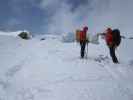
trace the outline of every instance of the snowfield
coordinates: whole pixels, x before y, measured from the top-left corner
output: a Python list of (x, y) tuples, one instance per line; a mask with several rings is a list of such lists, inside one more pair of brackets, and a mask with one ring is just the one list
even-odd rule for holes
[(65, 43), (60, 41), (60, 39), (55, 36), (47, 36), (45, 40), (40, 40), (40, 37), (35, 37), (29, 40), (23, 40), (18, 37), (14, 36), (10, 36), (0, 35), (0, 100), (133, 100), (133, 57), (132, 50), (133, 52), (133, 47), (132, 43), (127, 43), (129, 42), (133, 42), (133, 40), (122, 40), (126, 42), (122, 42), (121, 46), (117, 49), (117, 54), (121, 64), (113, 64), (108, 52), (108, 49), (105, 44), (103, 40), (100, 40), (100, 45), (88, 44), (88, 55), (86, 59), (80, 59), (80, 48), (78, 44), (74, 42), (75, 43)]

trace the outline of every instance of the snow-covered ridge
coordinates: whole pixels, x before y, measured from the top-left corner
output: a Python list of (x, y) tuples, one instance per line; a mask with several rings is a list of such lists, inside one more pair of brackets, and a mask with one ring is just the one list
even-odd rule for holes
[(8, 32), (2, 31), (0, 31), (0, 35), (4, 35), (11, 36), (18, 36), (18, 34), (22, 33), (20, 32), (25, 32), (29, 33), (29, 32), (25, 30), (23, 31), (19, 30), (21, 31)]

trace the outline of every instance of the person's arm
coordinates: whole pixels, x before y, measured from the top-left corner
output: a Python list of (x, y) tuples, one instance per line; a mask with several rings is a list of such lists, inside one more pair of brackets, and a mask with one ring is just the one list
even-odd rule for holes
[(98, 35), (105, 36), (106, 33), (97, 33)]

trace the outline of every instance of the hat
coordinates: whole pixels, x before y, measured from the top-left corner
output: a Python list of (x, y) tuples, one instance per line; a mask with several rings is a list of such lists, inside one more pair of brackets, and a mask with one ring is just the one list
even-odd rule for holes
[(88, 27), (86, 26), (82, 29), (85, 31), (89, 30), (88, 29)]

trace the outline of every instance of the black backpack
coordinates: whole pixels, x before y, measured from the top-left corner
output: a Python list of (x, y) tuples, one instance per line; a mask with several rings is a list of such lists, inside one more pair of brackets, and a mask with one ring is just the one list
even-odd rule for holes
[(120, 31), (119, 29), (114, 29), (112, 32), (113, 37), (113, 41), (116, 46), (119, 46), (121, 42), (121, 38)]

